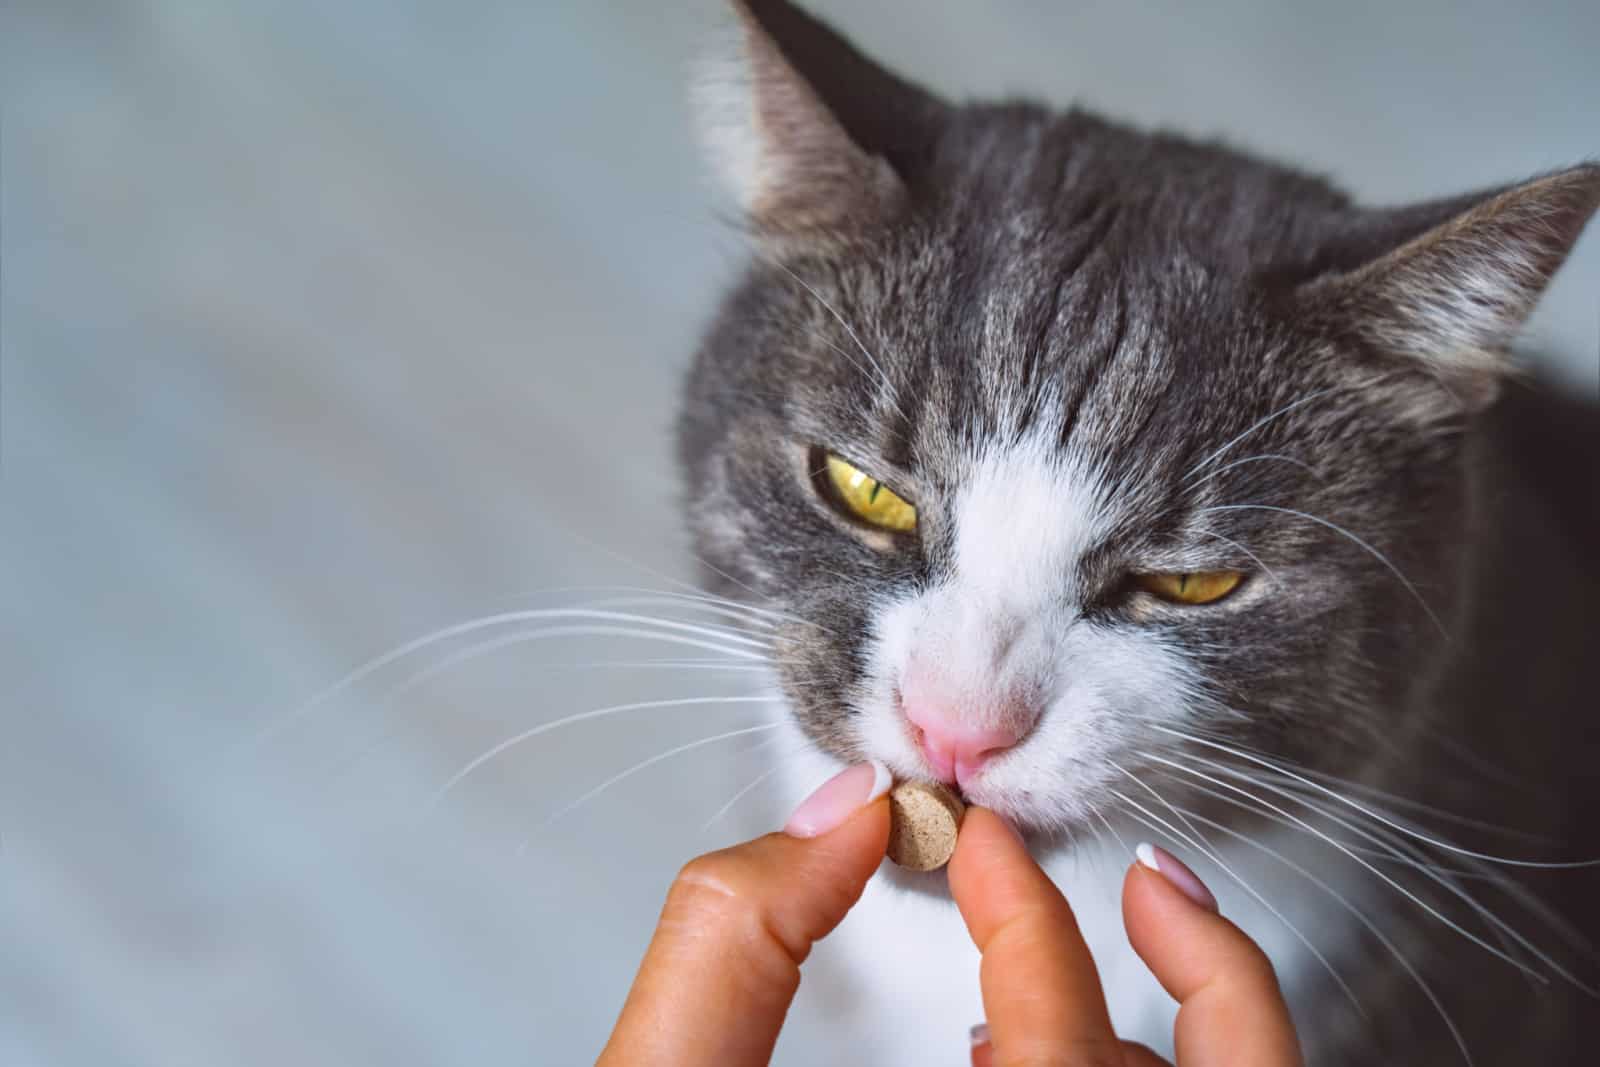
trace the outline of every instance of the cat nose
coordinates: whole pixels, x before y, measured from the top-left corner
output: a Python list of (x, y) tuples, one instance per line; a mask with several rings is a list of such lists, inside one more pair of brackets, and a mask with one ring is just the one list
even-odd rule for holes
[(1036, 715), (1011, 716), (1004, 726), (976, 726), (963, 721), (955, 711), (935, 704), (919, 702), (905, 704), (903, 711), (912, 727), (914, 738), (937, 776), (946, 783), (964, 785), (974, 777), (988, 760), (1014, 746), (1031, 728)]

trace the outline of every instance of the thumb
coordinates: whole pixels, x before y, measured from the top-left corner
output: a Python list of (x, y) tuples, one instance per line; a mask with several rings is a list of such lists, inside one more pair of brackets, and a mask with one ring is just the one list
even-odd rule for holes
[(857, 900), (885, 854), (889, 828), (886, 769), (877, 764), (857, 764), (830, 780), (799, 807), (784, 831), (693, 859), (682, 869), (670, 889), (657, 928), (613, 1034), (600, 1058), (600, 1064), (766, 1064), (800, 979), (799, 967), (815, 942), (831, 932)]

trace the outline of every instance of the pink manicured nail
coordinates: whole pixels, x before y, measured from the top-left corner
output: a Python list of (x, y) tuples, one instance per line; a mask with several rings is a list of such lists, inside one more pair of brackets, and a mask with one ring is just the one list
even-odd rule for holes
[(824, 783), (798, 806), (784, 827), (784, 832), (794, 837), (809, 838), (828, 833), (846, 821), (855, 811), (886, 793), (892, 784), (892, 777), (885, 766), (875, 761), (851, 765)]
[(1166, 850), (1146, 843), (1140, 843), (1136, 849), (1136, 857), (1141, 865), (1160, 874), (1186, 896), (1200, 906), (1214, 913), (1219, 910), (1216, 898), (1200, 879), (1187, 866)]

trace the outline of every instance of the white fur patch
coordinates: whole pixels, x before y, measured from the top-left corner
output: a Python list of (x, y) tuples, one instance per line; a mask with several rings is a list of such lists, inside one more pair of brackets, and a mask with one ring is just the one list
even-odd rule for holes
[(956, 568), (961, 582), (970, 594), (1021, 610), (1037, 607), (1039, 600), (1074, 592), (1069, 584), (1076, 560), (1091, 545), (1103, 526), (1098, 484), (1054, 456), (1049, 441), (1016, 448), (991, 452), (975, 463), (956, 505)]
[(857, 728), (863, 749), (902, 776), (927, 776), (931, 771), (912, 739), (899, 700), (909, 680), (979, 726), (1001, 725), (1000, 719), (1024, 704), (1040, 717), (1020, 744), (990, 760), (978, 777), (963, 786), (972, 800), (1040, 828), (1077, 825), (1105, 802), (1104, 790), (1121, 777), (1112, 762), (1133, 752), (1149, 734), (1149, 720), (1178, 723), (1187, 715), (1194, 672), (1180, 652), (1152, 636), (1112, 629), (1081, 618), (1076, 575), (1080, 558), (1095, 543), (1107, 521), (1097, 480), (1055, 455), (1051, 438), (986, 453), (973, 460), (955, 507), (955, 566), (946, 582), (884, 607), (877, 617), (868, 670), (870, 697), (858, 711)]

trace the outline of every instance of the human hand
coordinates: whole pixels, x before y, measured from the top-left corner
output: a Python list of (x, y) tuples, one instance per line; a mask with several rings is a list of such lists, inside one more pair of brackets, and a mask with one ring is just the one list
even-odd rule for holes
[(611, 1038), (599, 1057), (599, 1067), (718, 1064), (724, 1067), (751, 1067), (767, 1063), (800, 979), (800, 966), (814, 944), (842, 921), (887, 853), (889, 772), (877, 764), (856, 764), (828, 781), (799, 806), (782, 832), (696, 858), (684, 866), (671, 887), (656, 930)]
[[(980, 978), (987, 1025), (975, 1032), (972, 1067), (1154, 1067), (1166, 1062), (1143, 1045), (1118, 1040), (1112, 1028), (1096, 969), (1065, 898), (1033, 860), (1015, 833), (993, 812), (969, 809), (948, 870), (952, 893), (981, 955)], [(1122, 896), (1124, 922), (1133, 948), (1180, 1007), (1174, 1029), (1177, 1067), (1298, 1067), (1302, 1061), (1295, 1033), (1268, 957), (1240, 930), (1217, 913), (1214, 898), (1193, 874), (1166, 851), (1140, 846), (1140, 860), (1127, 871)]]
[[(697, 858), (685, 866), (669, 891), (660, 922), (599, 1065), (718, 1063), (738, 1067), (767, 1063), (800, 978), (799, 968), (813, 944), (832, 930), (855, 903), (886, 852), (888, 772), (865, 763), (843, 771), (801, 804), (782, 832)], [(974, 1067), (1103, 1067), (1143, 1067), (1164, 1062), (1144, 1047), (1116, 1040), (1093, 964), (1065, 900), (1005, 823), (988, 811), (969, 809), (950, 868), (951, 889), (983, 958), (980, 975), (988, 1022), (986, 1039), (973, 1047)], [(1177, 888), (1183, 875), (1162, 876), (1135, 863), (1124, 882), (1124, 917), (1135, 949), (1181, 1005), (1176, 1030), (1179, 1067), (1289, 1067), (1300, 1063), (1295, 1036), (1267, 959), (1243, 933)], [(1157, 856), (1165, 873), (1173, 858)]]

